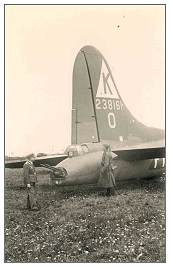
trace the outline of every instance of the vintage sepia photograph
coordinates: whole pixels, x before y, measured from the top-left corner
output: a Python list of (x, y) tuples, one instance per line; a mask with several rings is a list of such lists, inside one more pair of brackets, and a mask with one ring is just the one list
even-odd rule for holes
[(165, 72), (166, 4), (161, 4), (71, 4), (4, 4), (4, 26), (5, 132), (4, 193), (4, 263), (166, 263), (166, 217), (165, 114)]

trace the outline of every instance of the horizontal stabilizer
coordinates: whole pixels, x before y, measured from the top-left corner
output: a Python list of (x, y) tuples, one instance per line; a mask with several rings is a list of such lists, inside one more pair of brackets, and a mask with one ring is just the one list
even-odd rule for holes
[(158, 158), (164, 158), (165, 156), (165, 147), (160, 147), (158, 148), (144, 148), (128, 149), (116, 150), (112, 150), (114, 153), (118, 155), (118, 158), (122, 158), (121, 159), (130, 161), (133, 160), (142, 160)]

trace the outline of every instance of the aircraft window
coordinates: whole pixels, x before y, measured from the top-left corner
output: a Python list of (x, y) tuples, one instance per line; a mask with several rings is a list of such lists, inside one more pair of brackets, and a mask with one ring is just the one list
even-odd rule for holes
[(67, 146), (66, 153), (69, 155), (67, 156), (71, 158), (72, 157), (78, 156), (80, 154), (79, 147), (80, 146), (74, 145), (76, 146), (72, 145), (68, 147)]
[(82, 144), (84, 145), (72, 145), (68, 147), (67, 148), (65, 151), (65, 153), (67, 153), (69, 158), (82, 155), (85, 153), (88, 153), (89, 151), (89, 149), (87, 145), (85, 144), (86, 145)]
[(69, 157), (73, 157), (74, 154), (73, 151), (69, 151), (68, 154)]
[(123, 142), (123, 136), (119, 136), (120, 143), (121, 142)]
[(82, 151), (85, 153), (87, 153), (89, 150), (87, 145), (81, 145)]

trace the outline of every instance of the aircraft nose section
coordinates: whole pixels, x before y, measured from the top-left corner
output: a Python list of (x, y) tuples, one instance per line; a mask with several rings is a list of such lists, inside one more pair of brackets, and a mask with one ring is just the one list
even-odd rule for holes
[[(102, 156), (103, 151), (97, 151), (99, 152), (91, 153), (87, 153), (87, 154), (71, 158), (68, 158), (59, 163), (55, 168), (60, 171), (57, 174), (53, 173), (51, 177), (51, 180), (53, 184), (60, 185), (67, 185), (88, 184), (94, 184), (97, 182)], [(62, 177), (62, 171), (64, 171), (64, 175)], [(59, 168), (64, 168), (62, 169)]]
[(68, 175), (67, 170), (63, 167), (59, 167), (55, 168), (55, 172), (54, 170), (50, 175), (51, 183), (54, 184), (62, 184), (67, 176)]

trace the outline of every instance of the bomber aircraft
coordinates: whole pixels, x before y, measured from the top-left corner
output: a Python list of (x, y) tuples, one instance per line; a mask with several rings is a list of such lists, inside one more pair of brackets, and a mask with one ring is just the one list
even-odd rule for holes
[[(123, 101), (116, 86), (115, 82), (108, 64), (100, 52), (94, 46), (85, 46), (79, 52), (75, 60), (73, 72), (72, 109), (72, 143), (65, 151), (63, 155), (39, 157), (34, 159), (35, 166), (41, 166), (50, 170), (50, 174), (52, 184), (63, 185), (88, 184), (93, 184), (97, 183), (103, 151), (103, 144), (109, 144), (111, 148), (115, 175), (116, 181), (139, 178), (147, 178), (161, 176), (165, 171), (165, 135), (164, 130), (146, 126), (137, 120), (130, 112)], [(5, 163), (5, 167), (10, 168), (18, 168), (23, 166), (24, 160), (22, 161), (9, 161)]]

